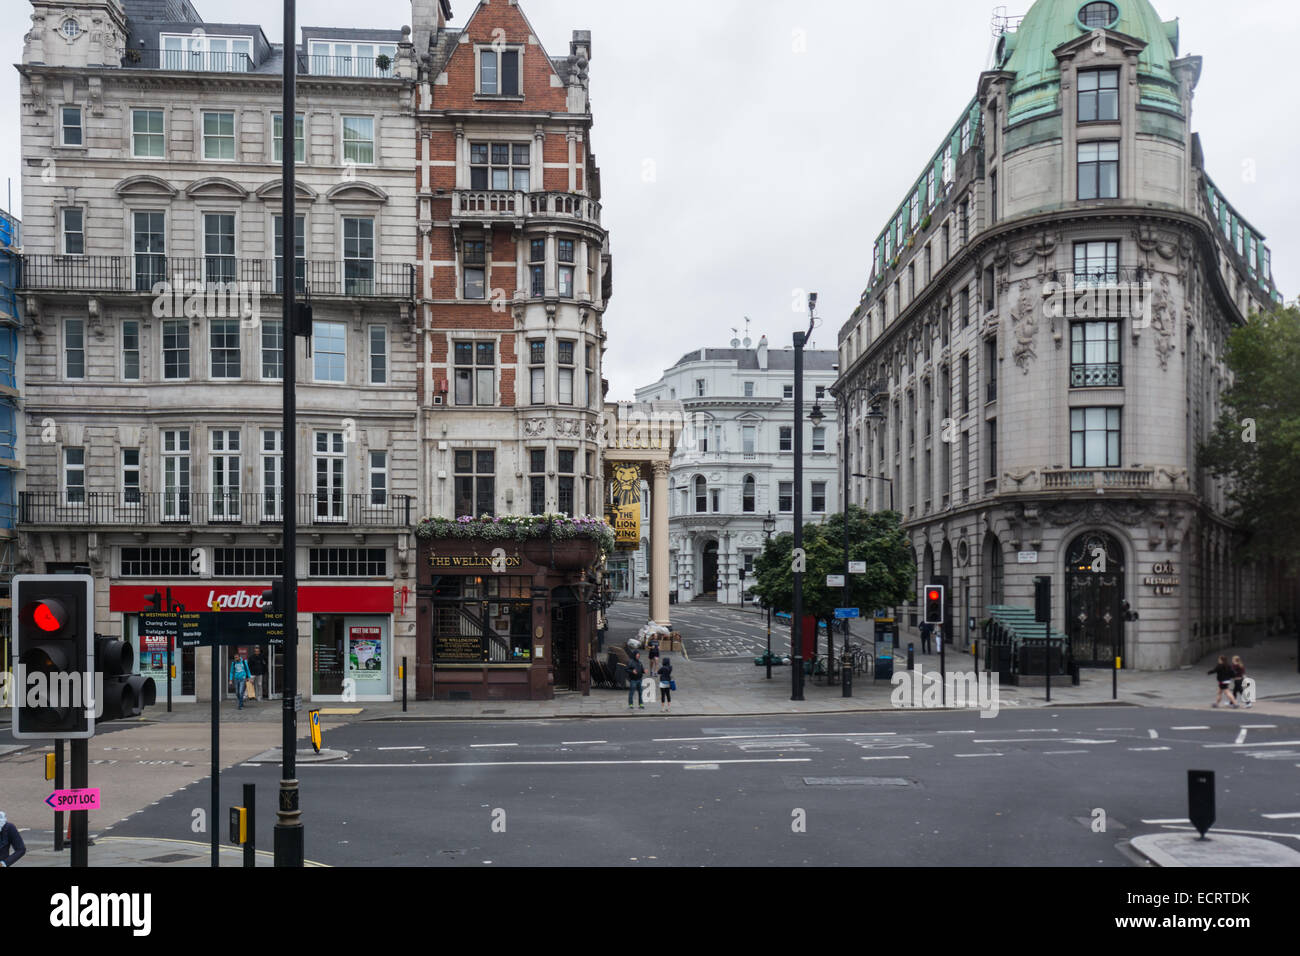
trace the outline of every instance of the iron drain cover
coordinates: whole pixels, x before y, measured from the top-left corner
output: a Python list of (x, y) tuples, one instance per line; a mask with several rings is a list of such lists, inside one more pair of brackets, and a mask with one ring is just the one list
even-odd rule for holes
[(891, 777), (804, 777), (803, 782), (809, 786), (857, 786), (861, 787), (884, 786), (911, 786), (913, 782), (905, 778)]

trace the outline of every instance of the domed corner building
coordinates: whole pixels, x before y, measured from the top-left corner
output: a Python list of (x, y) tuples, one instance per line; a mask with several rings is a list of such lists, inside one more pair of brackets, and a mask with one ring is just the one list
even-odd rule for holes
[[(990, 69), (928, 162), (875, 243), (869, 285), (839, 336), (841, 374), (835, 392), (848, 397), (847, 434), (852, 500), (874, 510), (889, 507), (891, 487), (915, 549), (919, 584), (947, 579), (948, 635), (990, 641), (1000, 670), (1033, 660), (1020, 641), (1031, 637), (1036, 576), (1052, 581), (1052, 628), (1078, 664), (1167, 669), (1192, 662), (1280, 612), (1293, 623), (1297, 594), (1294, 570), (1239, 559), (1240, 536), (1226, 518), (1225, 486), (1196, 467), (1196, 448), (1216, 421), (1227, 376), (1224, 345), (1231, 329), (1282, 298), (1274, 288), (1264, 238), (1209, 177), (1190, 117), (1202, 60), (1180, 54), (1177, 21), (1162, 22), (1148, 0), (1038, 0), (1018, 23), (1006, 22)], [(903, 640), (916, 638), (916, 613), (903, 614)]]

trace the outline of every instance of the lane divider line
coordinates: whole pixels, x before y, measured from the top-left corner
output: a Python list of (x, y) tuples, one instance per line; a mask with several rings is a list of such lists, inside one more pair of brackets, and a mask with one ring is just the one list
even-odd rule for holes
[(401, 763), (386, 764), (382, 763), (309, 763), (299, 765), (304, 768), (364, 768), (368, 769), (473, 767), (492, 768), (498, 767), (543, 766), (638, 765), (694, 765), (706, 762), (721, 764), (746, 764), (771, 763), (811, 762), (811, 758), (751, 758), (747, 759), (724, 759), (711, 761), (663, 759), (594, 760), (484, 761)]

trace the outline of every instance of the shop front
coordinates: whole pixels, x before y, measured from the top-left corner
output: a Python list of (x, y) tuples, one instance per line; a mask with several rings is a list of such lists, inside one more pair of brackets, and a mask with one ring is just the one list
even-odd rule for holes
[[(396, 668), (392, 647), (392, 626), (395, 598), (393, 585), (300, 585), (298, 589), (299, 633), (311, 641), (299, 640), (298, 690), (308, 700), (393, 700)], [(172, 685), (173, 700), (183, 702), (209, 699), (211, 653), (207, 648), (179, 647), (166, 637), (143, 631), (140, 616), (152, 594), (170, 595), (171, 607), (208, 614), (259, 612), (267, 582), (244, 584), (199, 585), (114, 585), (110, 587), (110, 611), (122, 614), (122, 633), (137, 651), (138, 672), (155, 680), (160, 702), (166, 699), (167, 655), (171, 643), (176, 673)], [(259, 680), (258, 694), (274, 699), (282, 696), (285, 680), (283, 649), (270, 644), (260, 650), (266, 661), (265, 693)], [(224, 675), (237, 654), (246, 659), (253, 656), (252, 645), (220, 647), (217, 659)], [(229, 695), (226, 680), (219, 681), (224, 697)]]
[(591, 597), (595, 594), (592, 571), (602, 554), (598, 540), (584, 538), (502, 541), (421, 537), (419, 547), (417, 638), (417, 698), (451, 700), (551, 700), (557, 691), (590, 692), (589, 662), (594, 649), (596, 613)]

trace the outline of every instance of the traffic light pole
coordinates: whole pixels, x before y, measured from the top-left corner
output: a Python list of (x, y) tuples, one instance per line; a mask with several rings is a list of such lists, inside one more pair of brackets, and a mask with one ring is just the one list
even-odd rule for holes
[[(179, 637), (179, 619), (177, 619), (175, 633), (169, 636), (167, 663), (167, 713), (172, 712), (172, 700), (173, 692), (172, 685), (174, 673), (174, 648)], [(173, 610), (172, 606), (170, 586), (166, 591), (167, 610), (170, 614)]]
[[(55, 772), (54, 787), (56, 791), (64, 789), (64, 741), (61, 737), (54, 741), (55, 753)], [(54, 831), (54, 851), (62, 851), (64, 847), (63, 812), (56, 810), (54, 816), (55, 820)]]
[(211, 846), (211, 867), (219, 867), (219, 817), (220, 731), (219, 703), (221, 679), (219, 662), (220, 654), (220, 645), (215, 642), (212, 646), (211, 711), (211, 737), (210, 746), (211, 754), (210, 817), (208, 822)]
[[(274, 837), (274, 858), (276, 867), (302, 867), (304, 859), (304, 834), (301, 820), (299, 787), (296, 778), (296, 726), (298, 611), (296, 565), (297, 458), (296, 453), (296, 360), (297, 356), (296, 299), (296, 268), (290, 266), (296, 246), (295, 193), (295, 150), (282, 149), (282, 255), (284, 264), (283, 327), (284, 338), (283, 365), (283, 562), (285, 685), (282, 704), (282, 769)], [(283, 42), (285, 51), (283, 73), (283, 104), (284, 130), (291, 130), (295, 115), (296, 32), (296, 0), (283, 0)]]
[[(73, 810), (71, 814), (71, 858), (70, 863), (72, 868), (88, 868), (88, 810)], [(88, 788), (88, 739), (84, 738), (71, 738), (71, 787), (75, 790)]]

